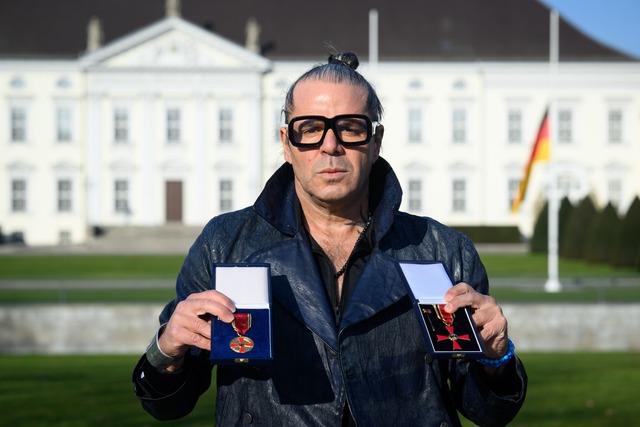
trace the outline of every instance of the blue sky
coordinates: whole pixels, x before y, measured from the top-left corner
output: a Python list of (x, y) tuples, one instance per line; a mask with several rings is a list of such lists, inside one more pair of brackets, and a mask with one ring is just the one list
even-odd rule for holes
[(615, 48), (640, 60), (640, 0), (539, 0), (548, 6), (556, 9), (565, 20), (569, 21), (584, 32), (604, 44)]

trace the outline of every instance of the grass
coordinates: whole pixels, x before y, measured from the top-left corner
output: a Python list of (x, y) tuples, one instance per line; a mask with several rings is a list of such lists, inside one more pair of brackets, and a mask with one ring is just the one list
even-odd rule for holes
[[(480, 255), (490, 277), (523, 277), (542, 278), (547, 277), (547, 258), (546, 254), (523, 254), (517, 253), (511, 254), (489, 253)], [(561, 259), (559, 261), (560, 278), (579, 277), (640, 277), (640, 272), (631, 268), (615, 268), (608, 264), (596, 263), (591, 263), (581, 260)]]
[[(59, 279), (65, 280), (84, 279), (173, 279), (177, 274), (184, 259), (183, 255), (1, 255), (0, 260), (0, 280), (28, 279), (32, 280)], [(547, 257), (543, 254), (501, 254), (489, 253), (481, 256), (490, 277), (521, 277), (544, 278), (547, 273)], [(607, 264), (594, 264), (579, 260), (560, 259), (559, 268), (562, 277), (586, 277), (590, 276), (607, 277), (640, 277), (640, 272), (630, 268), (616, 269)]]
[(558, 293), (551, 293), (541, 290), (520, 289), (514, 286), (506, 288), (500, 287), (495, 287), (490, 289), (490, 293), (495, 299), (501, 303), (599, 303), (603, 302), (616, 303), (635, 303), (640, 302), (640, 286), (632, 287), (608, 288), (610, 287), (568, 288)]
[[(173, 296), (172, 286), (152, 288), (136, 287), (135, 280), (159, 280), (172, 285), (184, 258), (180, 255), (139, 255), (133, 256), (115, 255), (0, 255), (0, 280), (57, 281), (54, 286), (46, 289), (14, 289), (0, 288), (0, 303), (40, 303), (63, 302), (75, 303), (94, 302), (152, 302), (157, 303), (169, 301)], [(514, 285), (492, 287), (492, 294), (501, 302), (528, 303), (537, 302), (640, 302), (640, 272), (629, 269), (616, 269), (604, 264), (592, 264), (575, 260), (560, 260), (561, 279), (573, 284), (575, 277), (602, 278), (601, 283), (596, 286), (568, 286), (564, 292), (552, 294), (536, 289)], [(546, 256), (539, 254), (498, 254), (490, 253), (482, 257), (491, 279), (516, 278), (527, 278), (541, 282), (546, 276)], [(109, 280), (131, 280), (135, 283), (130, 287), (122, 289), (104, 289)], [(630, 279), (639, 286), (618, 287), (614, 285), (616, 278)], [(83, 280), (99, 283), (100, 288), (92, 288), (88, 285), (77, 288), (72, 285)]]
[[(213, 426), (215, 391), (210, 389), (200, 400), (193, 413), (185, 419), (173, 422), (157, 422), (144, 413), (133, 393), (129, 376), (138, 356), (0, 356), (0, 425), (39, 427), (141, 426)], [(638, 353), (525, 353), (520, 355), (525, 363), (530, 379), (527, 401), (512, 425), (522, 427), (632, 425), (636, 423), (635, 395), (640, 379), (640, 359)], [(0, 280), (58, 280), (63, 284), (58, 289), (3, 289), (0, 293), (0, 303), (83, 302), (166, 302), (173, 297), (173, 289), (95, 289), (64, 287), (65, 281), (96, 280), (100, 281), (161, 279), (174, 280), (184, 256), (5, 255), (0, 257)], [(550, 294), (530, 288), (520, 289), (516, 286), (500, 286), (492, 289), (492, 293), (500, 302), (577, 302), (610, 301), (640, 301), (640, 286), (626, 287), (574, 287), (558, 294)], [(490, 276), (501, 278), (546, 278), (546, 257), (542, 255), (504, 254), (487, 254), (482, 257)], [(579, 261), (560, 260), (561, 279), (569, 277), (601, 277), (606, 282), (616, 277), (625, 277), (640, 281), (640, 273), (632, 270), (615, 270), (607, 265), (593, 265)]]
[(529, 376), (529, 391), (524, 408), (512, 425), (519, 426), (559, 427), (564, 426), (628, 426), (637, 424), (637, 386), (640, 382), (640, 358), (638, 353), (563, 353), (551, 354), (529, 353), (521, 355)]
[[(56, 289), (0, 289), (0, 304), (70, 303), (74, 304), (85, 303), (165, 303), (174, 298), (175, 293), (173, 288), (150, 289), (89, 289), (60, 288)], [(516, 287), (496, 287), (491, 290), (491, 294), (501, 303), (598, 303), (602, 302), (619, 303), (635, 303), (640, 302), (640, 286), (635, 287), (615, 288), (590, 288), (565, 290), (559, 293), (548, 293), (543, 290), (520, 289)]]
[(166, 423), (157, 422), (144, 412), (134, 395), (131, 380), (131, 372), (138, 356), (0, 356), (0, 404), (2, 411), (0, 425), (34, 427), (147, 426), (213, 426), (213, 390), (203, 397), (197, 410), (189, 417), (178, 422)]
[(175, 292), (173, 288), (153, 289), (87, 289), (59, 288), (57, 289), (0, 289), (0, 304), (66, 303), (92, 303), (96, 302), (103, 303), (166, 303), (175, 297)]
[[(134, 395), (130, 380), (131, 371), (137, 360), (137, 356), (8, 356), (0, 356), (0, 406), (2, 414), (2, 425), (37, 427), (71, 427), (120, 426), (126, 427), (183, 426), (196, 427), (213, 425), (215, 392), (212, 388), (202, 396), (193, 413), (184, 419), (173, 422), (157, 422), (144, 412)], [(529, 388), (525, 405), (511, 425), (519, 427), (570, 427), (575, 426), (588, 427), (636, 425), (637, 421), (636, 390), (640, 380), (640, 358), (638, 353), (522, 353), (521, 357), (526, 367), (529, 378)], [(465, 421), (465, 426), (473, 425)]]
[(0, 280), (23, 279), (35, 280), (76, 279), (152, 279), (175, 278), (184, 260), (184, 255), (2, 255), (0, 259)]

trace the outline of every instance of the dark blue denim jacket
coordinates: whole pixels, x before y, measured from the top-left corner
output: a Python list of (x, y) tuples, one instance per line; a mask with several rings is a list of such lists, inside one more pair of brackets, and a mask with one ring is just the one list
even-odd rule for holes
[[(274, 174), (252, 208), (218, 216), (209, 222), (190, 250), (177, 279), (177, 298), (162, 311), (160, 323), (168, 320), (176, 304), (192, 293), (211, 289), (211, 263), (234, 262), (270, 263), (272, 276), (273, 365), (267, 366), (217, 366), (216, 426), (245, 425), (338, 426), (347, 401), (356, 424), (364, 426), (407, 425), (434, 426), (460, 426), (457, 410), (479, 425), (504, 425), (513, 418), (523, 403), (526, 387), (526, 374), (518, 358), (509, 374), (517, 392), (502, 397), (492, 391), (476, 362), (431, 359), (405, 287), (394, 264), (398, 260), (438, 260), (446, 265), (455, 282), (464, 281), (483, 293), (489, 292), (486, 272), (471, 241), (464, 235), (428, 218), (398, 212), (402, 193), (398, 180), (386, 160), (379, 159), (372, 170), (370, 191), (374, 210), (375, 247), (358, 281), (338, 329), (312, 254), (299, 222), (299, 205), (295, 194), (292, 169), (287, 163)], [(209, 386), (211, 371), (206, 352), (194, 349), (186, 363), (185, 381), (176, 391), (165, 396), (148, 396), (139, 386), (136, 391), (146, 410), (159, 419), (180, 417), (190, 411), (201, 393)]]

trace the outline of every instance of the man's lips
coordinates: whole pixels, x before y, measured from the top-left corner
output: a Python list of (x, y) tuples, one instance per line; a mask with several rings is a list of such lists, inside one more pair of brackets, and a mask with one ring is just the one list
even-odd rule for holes
[(337, 168), (326, 168), (328, 169), (323, 169), (319, 172), (318, 176), (323, 177), (323, 179), (332, 181), (337, 180), (341, 180), (346, 174), (346, 170)]
[(331, 175), (334, 174), (345, 173), (346, 171), (345, 169), (337, 168), (326, 168), (319, 171), (320, 174), (327, 174)]

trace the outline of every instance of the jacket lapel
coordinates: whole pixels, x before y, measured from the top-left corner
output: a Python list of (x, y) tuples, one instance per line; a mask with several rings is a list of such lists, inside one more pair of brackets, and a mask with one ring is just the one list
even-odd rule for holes
[[(299, 234), (292, 239), (276, 245), (254, 255), (250, 262), (266, 262), (271, 264), (272, 284), (272, 298), (281, 305), (328, 345), (333, 349), (337, 349), (337, 334), (334, 317), (325, 289), (309, 247)], [(274, 262), (274, 260), (287, 260), (284, 262), (280, 261)]]
[(343, 317), (340, 327), (341, 332), (346, 328), (370, 317), (397, 302), (408, 294), (403, 278), (397, 266), (397, 261), (388, 255), (376, 249), (372, 254), (356, 285)]

